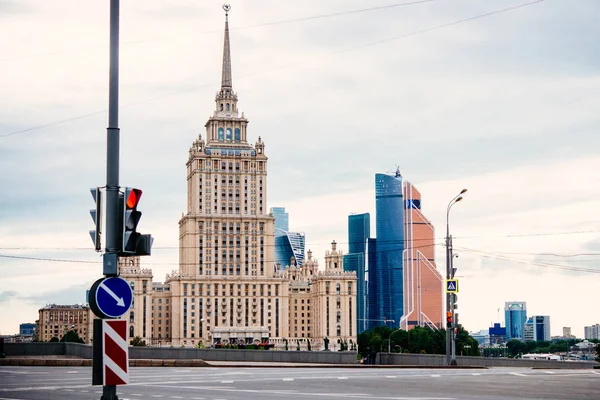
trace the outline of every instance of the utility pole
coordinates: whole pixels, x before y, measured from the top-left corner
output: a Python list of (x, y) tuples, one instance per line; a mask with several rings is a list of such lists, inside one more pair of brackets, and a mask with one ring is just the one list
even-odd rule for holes
[[(119, 89), (119, 22), (120, 0), (110, 0), (110, 38), (109, 85), (109, 99), (107, 141), (107, 163), (106, 186), (106, 246), (103, 258), (103, 274), (107, 277), (118, 276), (118, 253), (121, 249), (119, 242), (119, 169), (120, 145), (120, 131), (118, 125)], [(116, 385), (103, 386), (103, 394), (100, 400), (118, 400)]]

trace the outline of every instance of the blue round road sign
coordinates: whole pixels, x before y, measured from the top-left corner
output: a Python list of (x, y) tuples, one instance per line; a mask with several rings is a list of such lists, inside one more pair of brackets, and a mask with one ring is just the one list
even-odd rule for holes
[(125, 314), (131, 307), (133, 299), (133, 292), (127, 281), (119, 277), (112, 277), (108, 278), (102, 278), (95, 282), (90, 291), (90, 305), (94, 313), (101, 318), (118, 318)]

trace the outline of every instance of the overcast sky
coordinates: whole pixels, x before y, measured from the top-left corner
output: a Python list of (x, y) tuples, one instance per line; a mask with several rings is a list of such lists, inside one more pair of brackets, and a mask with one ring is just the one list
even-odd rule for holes
[[(239, 107), (250, 121), (248, 138), (253, 144), (261, 135), (269, 158), (268, 207), (285, 206), (290, 214), (290, 229), (305, 232), (307, 245), (320, 260), (334, 238), (347, 251), (347, 215), (374, 211), (374, 174), (394, 171), (396, 167), (423, 193), (423, 212), (437, 228), (437, 243), (444, 243), (446, 205), (463, 187), (468, 189), (464, 200), (452, 209), (451, 228), (458, 257), (460, 321), (469, 330), (478, 331), (499, 320), (504, 326), (504, 301), (527, 301), (528, 315), (551, 315), (551, 335), (560, 335), (565, 325), (582, 338), (584, 326), (600, 322), (597, 293), (600, 286), (600, 96), (600, 60), (598, 49), (600, 3), (596, 0), (549, 0), (475, 19), (467, 19), (522, 4), (528, 0), (440, 0), (330, 16), (348, 11), (398, 4), (403, 0), (309, 0), (293, 3), (269, 0), (233, 1), (230, 17), (234, 87), (239, 97)], [(0, 256), (0, 334), (17, 333), (19, 323), (36, 321), (38, 309), (48, 303), (85, 302), (85, 290), (101, 275), (101, 258), (92, 249), (89, 187), (105, 185), (106, 136), (108, 93), (108, 0), (0, 0)], [(153, 256), (144, 258), (143, 265), (154, 270), (154, 281), (163, 281), (166, 273), (178, 268), (178, 221), (186, 205), (186, 168), (188, 150), (214, 109), (214, 93), (219, 89), (224, 15), (221, 1), (156, 0), (121, 2), (121, 184), (143, 188), (141, 231), (155, 236)], [(444, 247), (437, 248), (438, 269), (444, 270)]]

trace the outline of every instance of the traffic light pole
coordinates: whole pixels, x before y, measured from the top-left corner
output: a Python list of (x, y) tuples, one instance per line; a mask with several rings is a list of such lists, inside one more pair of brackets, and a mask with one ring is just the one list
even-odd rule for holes
[[(119, 169), (120, 135), (118, 124), (118, 110), (119, 104), (118, 100), (119, 88), (119, 18), (120, 0), (110, 0), (110, 53), (109, 76), (109, 99), (107, 141), (106, 210), (106, 246), (103, 263), (103, 274), (108, 277), (117, 275), (118, 266), (119, 234)], [(100, 400), (118, 400), (116, 385), (103, 386), (103, 394)], [(94, 359), (94, 364), (102, 361)]]
[[(451, 279), (451, 261), (452, 257), (451, 252), (451, 240), (449, 234), (449, 226), (447, 223), (446, 248), (446, 280)], [(451, 349), (452, 337), (453, 333), (451, 327), (446, 326), (446, 365), (451, 365)], [(450, 293), (446, 291), (446, 312), (452, 312), (451, 301), (450, 299), (451, 295)]]

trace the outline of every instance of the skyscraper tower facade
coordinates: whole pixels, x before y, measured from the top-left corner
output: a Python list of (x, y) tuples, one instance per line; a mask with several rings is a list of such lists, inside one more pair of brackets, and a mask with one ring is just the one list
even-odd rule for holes
[(271, 213), (275, 219), (275, 228), (285, 231), (289, 231), (289, 213), (287, 213), (285, 207), (271, 207)]
[[(375, 319), (384, 321), (394, 320), (394, 326), (399, 326), (400, 320), (403, 314), (403, 302), (404, 298), (403, 281), (403, 266), (402, 262), (404, 247), (404, 207), (402, 177), (397, 170), (395, 175), (381, 174), (376, 174), (375, 181), (376, 209), (376, 226), (375, 273), (377, 282)], [(368, 270), (371, 276), (371, 265)]]
[(428, 326), (434, 328), (442, 328), (443, 312), (443, 277), (436, 267), (434, 258), (435, 230), (431, 223), (421, 212), (421, 193), (409, 182), (405, 180), (403, 184), (404, 204), (404, 228), (405, 246), (403, 260), (404, 286), (404, 315), (401, 321), (400, 327), (407, 330), (417, 326)]
[(349, 253), (344, 256), (344, 271), (355, 271), (357, 278), (357, 311), (356, 315), (357, 321), (356, 326), (359, 334), (368, 328), (367, 291), (367, 282), (368, 272), (366, 259), (367, 249), (367, 241), (370, 236), (370, 213), (351, 215), (348, 218), (348, 231)]
[(174, 344), (192, 345), (198, 342), (217, 342), (220, 337), (246, 342), (287, 336), (287, 292), (287, 282), (276, 273), (274, 266), (274, 217), (267, 214), (267, 158), (261, 138), (252, 146), (247, 139), (248, 121), (238, 109), (238, 97), (232, 86), (230, 43), (228, 23), (229, 6), (226, 6), (222, 77), (221, 87), (215, 98), (216, 109), (205, 125), (205, 139), (200, 135), (190, 148), (187, 165), (187, 212), (179, 222), (180, 262), (179, 271), (173, 273), (166, 282), (171, 282), (173, 338)]
[(524, 326), (527, 320), (526, 302), (505, 302), (505, 314), (506, 336), (507, 340), (513, 339), (524, 340)]

